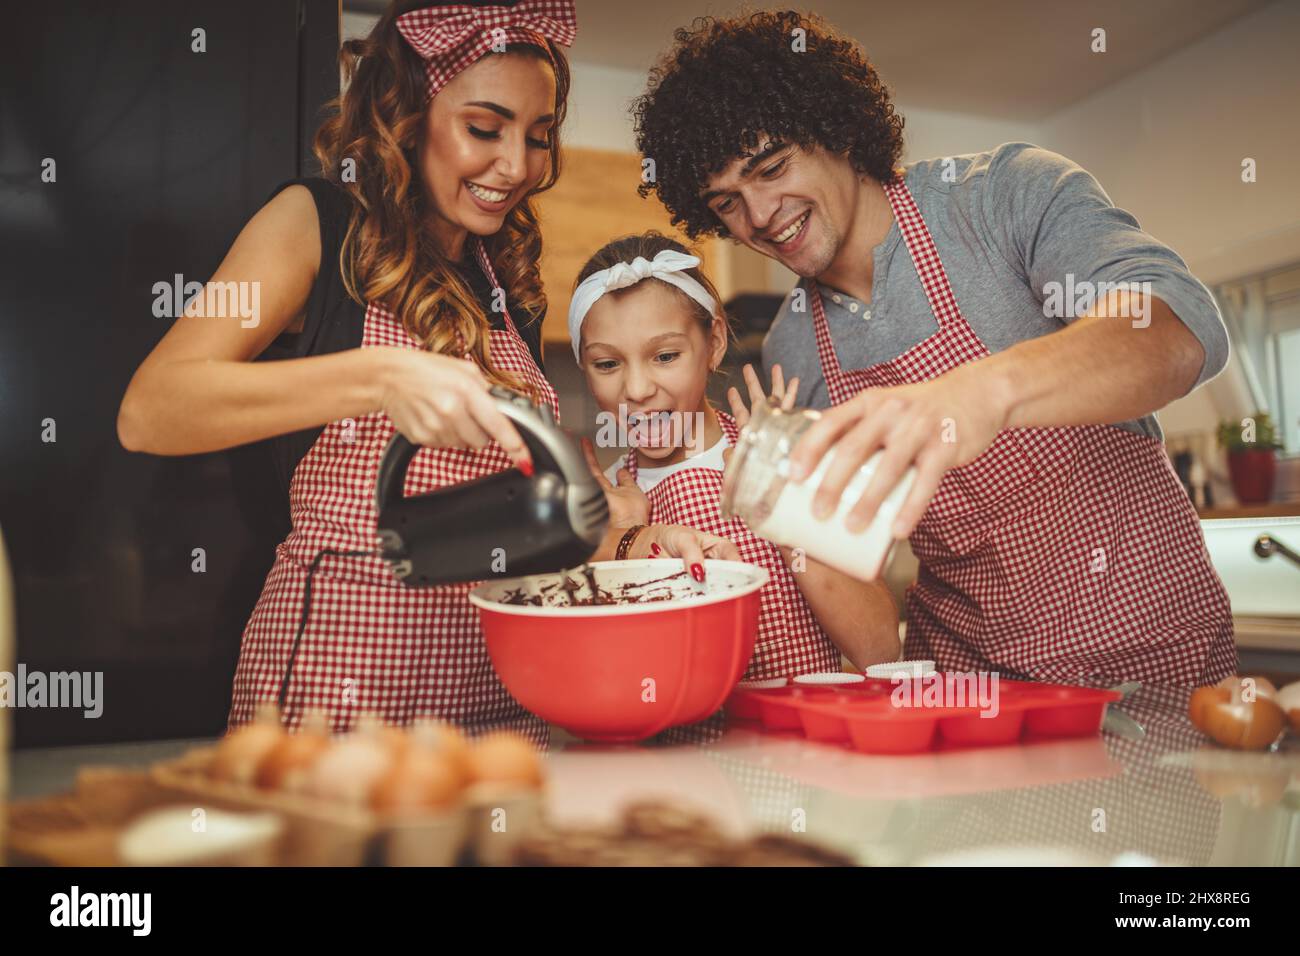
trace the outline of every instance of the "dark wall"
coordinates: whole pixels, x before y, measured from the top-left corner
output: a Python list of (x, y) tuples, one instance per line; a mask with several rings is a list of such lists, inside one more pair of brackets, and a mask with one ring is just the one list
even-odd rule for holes
[[(19, 661), (31, 671), (103, 671), (103, 716), (93, 721), (74, 709), (17, 710), (16, 739), (20, 746), (213, 734), (223, 728), (239, 640), (283, 528), (261, 519), (270, 513), (288, 522), (270, 474), (242, 471), (241, 494), (235, 493), (230, 453), (164, 459), (125, 452), (116, 440), (116, 412), (130, 375), (172, 322), (153, 316), (154, 284), (180, 273), (190, 282), (210, 277), (239, 230), (277, 183), (299, 174), (322, 103), (337, 92), (338, 5), (317, 0), (133, 0), (118, 2), (24, 4), (6, 12), (7, 45), (0, 69), (0, 518), (15, 571)], [(206, 52), (192, 52), (193, 29), (206, 32)], [(206, 572), (192, 571), (194, 548), (206, 551)], [(42, 162), (54, 158), (56, 181), (42, 182)], [(53, 420), (56, 441), (42, 440), (47, 420)]]

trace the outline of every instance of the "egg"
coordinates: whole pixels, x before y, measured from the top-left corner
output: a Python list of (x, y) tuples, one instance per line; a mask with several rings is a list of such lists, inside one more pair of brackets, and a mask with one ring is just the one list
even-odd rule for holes
[(454, 805), (460, 796), (464, 782), (463, 772), (448, 756), (433, 749), (413, 742), (405, 751), (375, 783), (370, 794), (370, 806), (377, 812), (387, 814), (406, 814), (448, 808)]
[(330, 740), (325, 731), (325, 721), (323, 715), (310, 715), (305, 718), (301, 728), (297, 733), (287, 734), (273, 747), (259, 763), (253, 781), (258, 788), (271, 790), (300, 790), (305, 780), (307, 772), (330, 745)]
[(286, 736), (276, 717), (267, 717), (260, 714), (258, 719), (229, 733), (218, 744), (209, 770), (214, 779), (245, 785), (252, 784), (259, 766), (266, 757)]
[(370, 794), (378, 779), (388, 772), (405, 747), (404, 734), (372, 721), (364, 721), (352, 732), (335, 741), (316, 759), (303, 778), (302, 791), (312, 796), (355, 806), (365, 806)]
[(541, 761), (535, 749), (523, 738), (516, 734), (500, 732), (481, 737), (469, 750), (468, 757), (471, 776), (475, 782), (507, 784), (540, 789), (543, 775)]
[(410, 741), (440, 753), (454, 766), (466, 782), (471, 778), (470, 747), (465, 738), (455, 726), (439, 720), (421, 720), (412, 725), (408, 735)]

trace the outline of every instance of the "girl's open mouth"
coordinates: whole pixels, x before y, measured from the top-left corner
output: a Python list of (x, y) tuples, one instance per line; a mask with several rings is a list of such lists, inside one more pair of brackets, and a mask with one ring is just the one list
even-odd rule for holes
[(673, 411), (656, 410), (643, 412), (631, 413), (627, 416), (627, 428), (628, 444), (634, 448), (657, 448), (676, 447), (676, 436), (680, 434), (680, 429), (674, 427), (677, 416)]

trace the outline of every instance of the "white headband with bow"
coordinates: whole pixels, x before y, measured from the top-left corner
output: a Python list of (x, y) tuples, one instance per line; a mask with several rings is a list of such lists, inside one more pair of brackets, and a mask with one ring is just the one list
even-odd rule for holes
[(591, 307), (606, 293), (632, 286), (647, 278), (654, 278), (675, 286), (708, 311), (711, 316), (717, 314), (717, 303), (700, 283), (683, 271), (700, 265), (700, 258), (665, 248), (650, 261), (640, 256), (629, 262), (621, 262), (592, 274), (579, 284), (571, 299), (568, 316), (568, 325), (576, 360), (580, 362), (580, 344), (582, 323)]

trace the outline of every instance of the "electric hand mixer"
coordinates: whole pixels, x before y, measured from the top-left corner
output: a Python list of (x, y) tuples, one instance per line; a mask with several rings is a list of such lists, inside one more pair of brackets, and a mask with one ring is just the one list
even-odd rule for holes
[(410, 497), (403, 497), (407, 469), (421, 447), (396, 433), (386, 448), (378, 471), (376, 498), (382, 555), (405, 585), (419, 587), (556, 571), (580, 565), (593, 555), (610, 523), (606, 497), (575, 442), (555, 421), (549, 407), (535, 405), (526, 398), (496, 386), (490, 392), (500, 410), (513, 422), (530, 452), (534, 466), (531, 477), (513, 469)]

